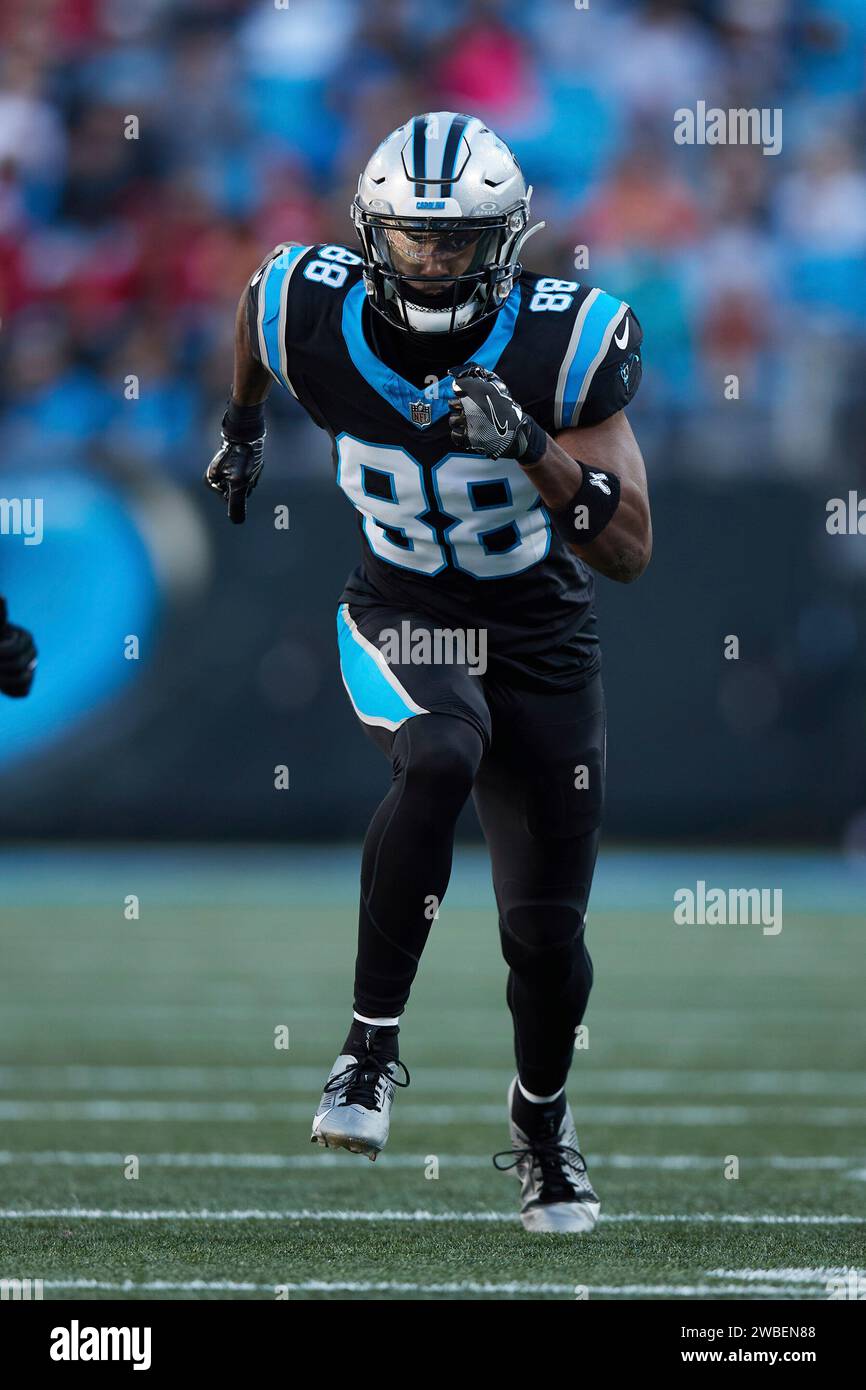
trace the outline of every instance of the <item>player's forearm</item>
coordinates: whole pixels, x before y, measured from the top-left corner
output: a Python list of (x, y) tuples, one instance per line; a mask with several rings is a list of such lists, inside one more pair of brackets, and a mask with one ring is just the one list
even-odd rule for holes
[(606, 577), (621, 583), (630, 583), (640, 577), (649, 564), (652, 550), (652, 536), (648, 505), (635, 486), (627, 483), (622, 488), (620, 504), (615, 515), (600, 536), (586, 546), (571, 545), (571, 549), (592, 568)]
[(221, 429), (222, 443), (207, 468), (203, 482), (227, 500), (229, 520), (237, 524), (244, 523), (248, 497), (256, 485), (263, 468), (266, 430), (264, 405), (272, 380), (269, 373), (254, 357), (250, 347), (247, 316), (247, 288), (238, 305), (235, 323), (235, 345), (232, 395), (222, 420)]
[(516, 459), (531, 480), (546, 507), (553, 527), (573, 552), (599, 572), (621, 583), (636, 579), (648, 565), (651, 551), (651, 530), (645, 471), (640, 451), (622, 408), (597, 425), (563, 430), (554, 439), (515, 402), (503, 380), (479, 363), (469, 363), (451, 369), (452, 395), (449, 407), (449, 422), (453, 444), (462, 451)]
[(245, 289), (238, 306), (235, 324), (234, 351), (234, 367), (232, 393), (233, 400), (239, 405), (248, 406), (263, 403), (267, 397), (272, 383), (272, 377), (265, 367), (253, 357), (249, 341), (247, 314), (247, 294)]
[(651, 520), (644, 465), (640, 450), (624, 414), (620, 413), (597, 426), (563, 431), (555, 439), (548, 437), (548, 446), (543, 458), (526, 470), (548, 510), (559, 512), (571, 504), (584, 480), (584, 468), (600, 470), (615, 475), (619, 484), (619, 499), (614, 513), (594, 539), (584, 543), (568, 540), (569, 548), (595, 570), (618, 582), (631, 582), (642, 574), (649, 562), (652, 548)]

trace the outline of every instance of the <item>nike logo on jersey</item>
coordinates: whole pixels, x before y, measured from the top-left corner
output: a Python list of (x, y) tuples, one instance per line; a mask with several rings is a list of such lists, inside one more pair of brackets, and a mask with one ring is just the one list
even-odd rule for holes
[(622, 333), (622, 339), (618, 334), (614, 333), (614, 342), (620, 349), (624, 349), (628, 341), (629, 329), (629, 323), (628, 316), (626, 316)]
[(500, 437), (504, 437), (508, 431), (507, 425), (501, 425), (495, 411), (495, 408), (492, 400), (489, 400), (489, 404), (490, 412), (495, 429)]

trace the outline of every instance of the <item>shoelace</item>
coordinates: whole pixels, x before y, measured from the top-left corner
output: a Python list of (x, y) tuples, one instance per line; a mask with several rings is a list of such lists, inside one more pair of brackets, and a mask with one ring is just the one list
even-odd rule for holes
[[(493, 1156), (493, 1164), (500, 1171), (508, 1171), (526, 1160), (539, 1165), (544, 1196), (553, 1201), (566, 1200), (571, 1201), (575, 1200), (575, 1191), (563, 1170), (566, 1165), (578, 1177), (586, 1175), (586, 1162), (580, 1151), (570, 1146), (559, 1143), (555, 1135), (541, 1137), (529, 1141), (526, 1147), (499, 1152)], [(496, 1160), (510, 1158), (510, 1162), (500, 1163)]]
[[(359, 1058), (341, 1072), (334, 1075), (325, 1085), (325, 1092), (337, 1090), (346, 1085), (344, 1104), (359, 1104), (368, 1109), (379, 1111), (382, 1097), (378, 1093), (379, 1081), (383, 1078), (399, 1087), (409, 1087), (410, 1077), (407, 1069), (403, 1063), (394, 1059), (379, 1058), (369, 1052), (365, 1057)], [(399, 1067), (405, 1075), (405, 1081), (400, 1081), (387, 1069), (392, 1065)]]

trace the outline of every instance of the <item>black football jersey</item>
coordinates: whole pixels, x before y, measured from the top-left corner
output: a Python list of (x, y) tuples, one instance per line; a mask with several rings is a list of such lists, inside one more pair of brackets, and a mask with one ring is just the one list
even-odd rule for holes
[(626, 303), (573, 281), (524, 273), (497, 314), (473, 330), (443, 342), (441, 367), (423, 382), (408, 343), (405, 365), (382, 346), (396, 339), (367, 300), (360, 256), (342, 245), (279, 246), (252, 279), (248, 299), (250, 339), (254, 354), (332, 438), (337, 483), (357, 510), (363, 553), (362, 563), (350, 577), (341, 600), (352, 605), (379, 604), (421, 613), (450, 628), (486, 628), (488, 660), (527, 685), (579, 686), (599, 667), (592, 599), (592, 573), (560, 540), (528, 475), (511, 459), (493, 460), (454, 449), (447, 423), (451, 379), (446, 370), (470, 359), (499, 374), (515, 399), (551, 436), (568, 426), (596, 424), (623, 408), (635, 393), (641, 377), (641, 327)]

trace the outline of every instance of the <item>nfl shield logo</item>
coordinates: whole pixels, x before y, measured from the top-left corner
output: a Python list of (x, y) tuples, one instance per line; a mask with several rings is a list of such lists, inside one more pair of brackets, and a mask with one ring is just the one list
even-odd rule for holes
[(411, 419), (414, 424), (418, 426), (425, 426), (430, 424), (432, 420), (432, 408), (430, 404), (421, 400), (411, 402), (410, 409)]

